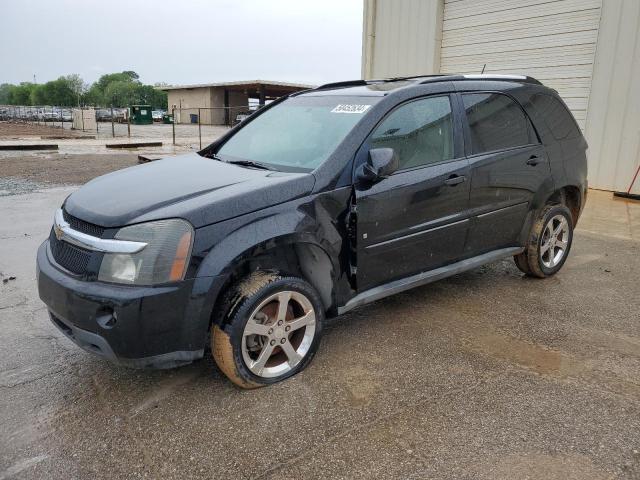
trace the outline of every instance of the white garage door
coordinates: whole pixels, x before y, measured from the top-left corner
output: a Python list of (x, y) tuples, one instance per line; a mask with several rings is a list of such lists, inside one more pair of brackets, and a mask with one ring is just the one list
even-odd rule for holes
[(478, 74), (486, 63), (485, 73), (525, 74), (537, 78), (546, 85), (557, 90), (571, 109), (580, 126), (584, 130), (602, 0), (445, 0), (441, 60), (441, 73)]

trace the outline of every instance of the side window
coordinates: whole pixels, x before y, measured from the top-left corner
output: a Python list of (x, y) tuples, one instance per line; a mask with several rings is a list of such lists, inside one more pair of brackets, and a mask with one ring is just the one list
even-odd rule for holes
[(462, 96), (471, 135), (472, 153), (474, 154), (516, 147), (532, 143), (533, 133), (529, 125), (529, 121), (518, 104), (506, 95), (491, 93), (473, 93)]
[(410, 102), (401, 106), (390, 113), (374, 131), (371, 138), (371, 148), (378, 148), (389, 147), (395, 150), (399, 158), (399, 168), (404, 169), (416, 167), (451, 159), (454, 153), (452, 112), (449, 96), (427, 98)]
[(556, 140), (561, 140), (577, 138), (581, 136), (581, 134), (576, 123), (571, 114), (563, 104), (556, 98), (550, 95), (544, 94), (534, 94), (531, 99), (531, 103), (539, 115), (543, 117), (551, 133)]

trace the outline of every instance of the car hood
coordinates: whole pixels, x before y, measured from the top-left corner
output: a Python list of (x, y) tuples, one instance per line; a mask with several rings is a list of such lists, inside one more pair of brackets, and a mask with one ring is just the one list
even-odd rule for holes
[(93, 179), (65, 200), (65, 210), (70, 214), (87, 222), (109, 228), (147, 221), (170, 218), (183, 218), (189, 221), (197, 228), (294, 199), (311, 193), (315, 182), (313, 175), (306, 173), (287, 173), (242, 167), (202, 157), (194, 152), (121, 170)]

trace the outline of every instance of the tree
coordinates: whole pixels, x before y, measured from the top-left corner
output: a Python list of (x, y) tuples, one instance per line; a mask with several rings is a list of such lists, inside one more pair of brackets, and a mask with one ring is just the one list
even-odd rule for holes
[(19, 85), (5, 84), (0, 85), (0, 104), (29, 105), (75, 106), (81, 103), (107, 107), (111, 105), (118, 107), (124, 107), (135, 104), (150, 104), (153, 108), (167, 108), (167, 94), (150, 85), (144, 85), (140, 82), (138, 73), (131, 71), (122, 72), (103, 75), (88, 88), (80, 76), (76, 74), (67, 75), (43, 84), (36, 84), (25, 82)]
[(36, 105), (74, 106), (79, 104), (83, 83), (79, 76), (70, 75), (70, 76), (62, 76), (55, 80), (33, 86), (30, 96), (30, 105)]
[(78, 100), (78, 104), (82, 96), (86, 93), (87, 89), (87, 85), (78, 74), (71, 74), (60, 78), (65, 80), (68, 86)]
[(31, 105), (31, 95), (32, 91), (35, 87), (35, 84), (28, 82), (23, 82), (16, 86), (10, 89), (9, 103), (13, 105)]
[(2, 83), (4, 84), (0, 84), (0, 105), (6, 105), (10, 104), (10, 101), (11, 89), (15, 86), (7, 83)]
[(139, 81), (139, 75), (134, 71), (123, 71), (122, 74), (127, 76), (133, 81)]
[(30, 105), (44, 105), (48, 103), (45, 89), (45, 85), (35, 85), (31, 92), (30, 99)]
[(102, 105), (126, 106), (135, 103), (135, 97), (136, 83), (129, 81), (119, 80), (117, 81), (113, 81), (108, 84), (103, 94), (103, 100)]
[[(116, 106), (122, 106), (114, 103), (116, 98), (120, 101), (124, 91), (128, 89), (124, 84), (136, 85), (140, 85), (138, 73), (131, 71), (126, 71), (118, 73), (106, 74), (102, 76), (92, 85), (87, 94), (87, 101), (95, 105), (101, 105), (106, 106), (112, 103)], [(116, 83), (120, 85), (110, 87), (110, 85)], [(114, 92), (118, 93), (114, 98)]]
[(166, 92), (159, 90), (154, 87), (150, 85), (140, 85), (136, 91), (136, 103), (141, 104), (148, 104), (157, 109), (167, 109), (167, 96)]

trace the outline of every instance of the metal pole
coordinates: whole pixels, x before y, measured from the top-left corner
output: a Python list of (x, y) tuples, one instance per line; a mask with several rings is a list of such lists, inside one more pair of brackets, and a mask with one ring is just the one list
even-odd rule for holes
[(202, 144), (201, 125), (201, 110), (202, 109), (198, 108), (198, 121), (199, 139), (199, 145), (200, 151), (202, 148)]
[(84, 118), (84, 109), (81, 108), (82, 127), (82, 131), (84, 132), (85, 131)]
[(112, 137), (115, 138), (115, 133), (114, 120), (113, 103), (111, 106), (111, 119), (112, 133)]
[(176, 120), (175, 117), (175, 107), (173, 107), (172, 110), (172, 127), (173, 143), (174, 147), (176, 144), (175, 125)]
[(64, 120), (63, 111), (61, 107), (60, 112), (60, 117), (61, 125), (61, 129), (64, 130)]
[(99, 133), (99, 124), (98, 120), (97, 111), (96, 107), (93, 108), (94, 112), (96, 127), (96, 133)]
[(127, 110), (127, 126), (128, 136), (130, 139), (131, 134), (130, 125), (130, 107), (128, 107)]

